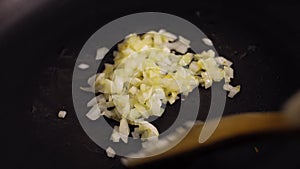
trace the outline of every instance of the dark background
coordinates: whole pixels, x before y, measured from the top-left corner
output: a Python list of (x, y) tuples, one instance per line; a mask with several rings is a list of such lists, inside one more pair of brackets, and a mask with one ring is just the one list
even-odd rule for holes
[[(242, 112), (279, 110), (286, 99), (299, 89), (299, 66), (300, 56), (299, 48), (300, 26), (299, 22), (300, 6), (299, 2), (277, 1), (268, 2), (252, 1), (231, 2), (218, 0), (193, 2), (186, 1), (166, 3), (150, 1), (145, 2), (91, 1), (67, 0), (22, 0), (16, 1), (0, 0), (0, 23), (1, 87), (1, 124), (2, 160), (9, 165), (5, 168), (44, 169), (71, 168), (123, 168), (118, 159), (111, 159), (107, 158), (104, 151), (90, 140), (80, 126), (72, 106), (71, 87), (72, 71), (77, 55), (87, 39), (97, 30), (107, 23), (122, 16), (138, 12), (154, 11), (170, 13), (186, 19), (199, 27), (213, 41), (218, 52), (234, 62), (235, 76), (233, 83), (242, 85), (242, 92), (234, 98), (227, 101), (224, 115)], [(293, 134), (274, 134), (266, 136), (251, 136), (244, 139), (232, 140), (228, 144), (205, 150), (198, 151), (159, 163), (143, 166), (147, 168), (176, 166), (190, 168), (300, 168), (299, 154), (300, 150), (300, 136)], [(62, 109), (67, 110), (68, 114), (66, 119), (57, 119), (57, 112)], [(260, 151), (254, 151), (255, 145)]]

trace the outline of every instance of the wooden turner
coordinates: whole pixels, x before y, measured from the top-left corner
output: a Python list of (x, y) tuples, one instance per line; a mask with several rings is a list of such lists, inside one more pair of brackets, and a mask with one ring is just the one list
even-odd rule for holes
[(287, 104), (284, 112), (257, 112), (245, 113), (227, 116), (223, 117), (220, 121), (219, 125), (209, 139), (203, 143), (199, 143), (199, 136), (202, 129), (204, 123), (196, 123), (187, 134), (176, 146), (165, 152), (157, 155), (147, 157), (137, 158), (122, 158), (121, 161), (125, 166), (130, 167), (134, 167), (139, 165), (174, 156), (178, 154), (186, 153), (199, 148), (203, 148), (228, 139), (246, 135), (253, 134), (268, 132), (287, 131), (294, 130), (294, 129), (298, 130), (300, 121), (299, 112), (299, 106), (300, 94), (298, 94), (297, 97), (292, 98)]

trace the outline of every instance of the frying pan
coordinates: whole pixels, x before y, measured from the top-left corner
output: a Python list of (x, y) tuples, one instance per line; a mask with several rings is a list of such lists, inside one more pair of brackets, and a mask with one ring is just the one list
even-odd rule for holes
[[(73, 67), (79, 52), (85, 42), (94, 32), (107, 23), (122, 16), (138, 12), (151, 11), (165, 12), (184, 18), (199, 27), (208, 37), (212, 39), (219, 54), (227, 57), (234, 62), (235, 76), (233, 83), (242, 85), (242, 91), (233, 99), (227, 99), (224, 115), (240, 112), (261, 111), (271, 111), (280, 109), (285, 100), (299, 89), (299, 80), (297, 80), (299, 69), (299, 48), (297, 47), (299, 35), (299, 25), (296, 21), (299, 15), (299, 3), (273, 3), (251, 1), (238, 4), (225, 1), (214, 1), (183, 4), (165, 5), (146, 5), (140, 2), (123, 2), (109, 1), (104, 3), (96, 1), (83, 2), (70, 0), (16, 1), (2, 0), (0, 4), (0, 47), (2, 62), (1, 69), (1, 81), (4, 86), (2, 96), (1, 127), (3, 131), (1, 137), (4, 147), (2, 153), (3, 161), (7, 163), (8, 168), (47, 168), (51, 169), (62, 168), (124, 168), (119, 161), (119, 157), (112, 159), (106, 157), (105, 151), (92, 142), (82, 129), (77, 119), (72, 105), (71, 88)], [(234, 140), (229, 144), (218, 146), (206, 151), (197, 151), (174, 158), (143, 166), (143, 168), (168, 167), (173, 166), (191, 168), (300, 168), (300, 163), (297, 156), (300, 151), (299, 136), (292, 134), (275, 134), (266, 136), (253, 136), (238, 140)], [(202, 91), (204, 97), (200, 107), (206, 111), (209, 107), (209, 91)], [(68, 113), (65, 119), (58, 119), (57, 114), (60, 109), (65, 109)], [(205, 111), (199, 115), (199, 119), (205, 119), (206, 115)], [(258, 148), (258, 152), (254, 151), (254, 147)]]

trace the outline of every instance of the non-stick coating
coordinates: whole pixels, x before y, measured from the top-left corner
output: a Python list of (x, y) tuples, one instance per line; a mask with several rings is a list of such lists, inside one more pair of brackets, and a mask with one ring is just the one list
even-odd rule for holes
[[(213, 41), (218, 52), (234, 62), (235, 76), (233, 83), (242, 85), (241, 93), (233, 99), (228, 99), (225, 110), (225, 115), (241, 112), (279, 110), (286, 99), (299, 89), (299, 29), (298, 19), (300, 8), (299, 3), (277, 3), (257, 2), (253, 1), (236, 3), (230, 3), (226, 1), (213, 1), (196, 3), (168, 5), (160, 5), (153, 3), (145, 4), (141, 1), (136, 3), (110, 1), (103, 3), (96, 1), (44, 1), (39, 2), (29, 1), (25, 3), (19, 2), (10, 6), (0, 5), (0, 47), (2, 61), (1, 66), (1, 82), (6, 85), (2, 88), (2, 105), (1, 117), (2, 131), (1, 140), (3, 141), (2, 160), (8, 163), (9, 168), (41, 168), (46, 169), (69, 168), (102, 168), (125, 168), (119, 163), (119, 158), (113, 159), (107, 158), (104, 151), (89, 139), (80, 126), (72, 105), (71, 88), (71, 82), (73, 67), (77, 56), (85, 41), (98, 29), (105, 24), (119, 17), (136, 12), (151, 11), (167, 12), (184, 18), (196, 25)], [(175, 164), (180, 167), (193, 168), (300, 168), (300, 162), (297, 155), (300, 151), (299, 136), (291, 135), (275, 135), (266, 138), (252, 137), (203, 152), (196, 152), (149, 166), (145, 168), (157, 167), (164, 168)], [(60, 109), (65, 109), (68, 113), (65, 119), (58, 119), (57, 114)], [(204, 101), (201, 105), (203, 109), (207, 109), (210, 101)], [(205, 113), (198, 117), (205, 119)], [(260, 152), (255, 152), (254, 147), (258, 148)], [(0, 3), (4, 4), (10, 1), (4, 1)]]

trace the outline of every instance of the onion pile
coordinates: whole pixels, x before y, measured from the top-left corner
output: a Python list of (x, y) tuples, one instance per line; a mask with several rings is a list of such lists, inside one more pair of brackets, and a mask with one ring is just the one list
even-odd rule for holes
[[(99, 94), (86, 105), (92, 109), (85, 115), (92, 120), (97, 120), (102, 115), (120, 122), (120, 126), (115, 126), (110, 139), (114, 142), (118, 142), (121, 140), (126, 143), (128, 142), (128, 136), (130, 135), (129, 124), (137, 126), (132, 133), (133, 138), (140, 138), (144, 141), (153, 138), (157, 138), (159, 133), (155, 126), (146, 120), (151, 116), (161, 116), (164, 112), (164, 108), (166, 104), (172, 105), (179, 97), (180, 94), (186, 96), (200, 85), (206, 89), (212, 86), (213, 82), (218, 82), (224, 79), (225, 81), (224, 90), (229, 91), (228, 97), (232, 97), (241, 90), (239, 85), (234, 87), (229, 84), (233, 76), (232, 62), (221, 56), (217, 56), (213, 50), (209, 50), (194, 54), (188, 52), (191, 42), (182, 36), (177, 36), (164, 30), (157, 31), (150, 31), (142, 35), (132, 34), (125, 37), (124, 41), (118, 44), (118, 50), (114, 52), (114, 64), (110, 64), (106, 63), (104, 71), (93, 76), (88, 81), (90, 87), (81, 89), (88, 91)], [(98, 49), (96, 60), (102, 59), (108, 51), (106, 47)], [(211, 44), (207, 39), (204, 42)]]

